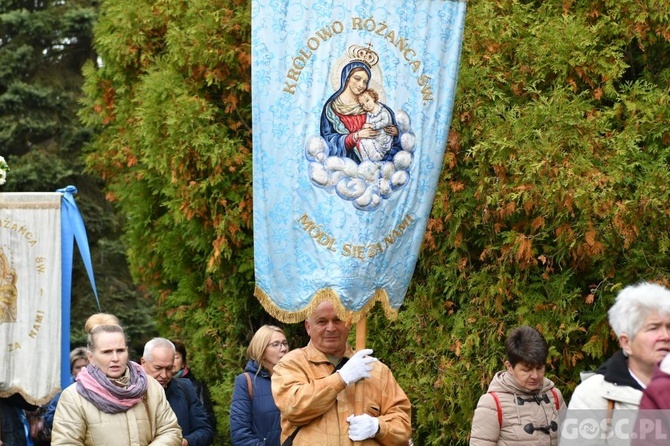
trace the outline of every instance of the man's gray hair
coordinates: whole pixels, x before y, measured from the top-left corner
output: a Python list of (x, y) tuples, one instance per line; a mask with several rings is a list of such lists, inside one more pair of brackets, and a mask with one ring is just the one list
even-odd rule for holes
[(157, 348), (161, 348), (168, 349), (175, 353), (176, 351), (174, 344), (169, 340), (165, 338), (160, 337), (156, 337), (146, 343), (144, 349), (143, 356), (144, 360), (148, 362), (152, 362), (153, 358), (153, 350)]
[(608, 311), (609, 323), (618, 338), (623, 334), (627, 334), (632, 340), (642, 327), (647, 317), (654, 314), (665, 317), (670, 315), (670, 290), (658, 284), (645, 282), (642, 282), (637, 284), (628, 286), (621, 290), (618, 294), (614, 304)]

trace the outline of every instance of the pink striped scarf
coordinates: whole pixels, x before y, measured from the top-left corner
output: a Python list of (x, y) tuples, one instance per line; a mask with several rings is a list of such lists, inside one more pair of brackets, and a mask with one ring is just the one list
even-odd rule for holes
[(129, 374), (129, 382), (124, 388), (113, 383), (96, 365), (90, 364), (81, 370), (76, 379), (77, 383), (76, 388), (79, 394), (94, 405), (103, 412), (111, 414), (120, 413), (126, 411), (138, 403), (146, 392), (147, 388), (147, 376), (142, 367), (133, 361), (129, 362), (126, 372)]

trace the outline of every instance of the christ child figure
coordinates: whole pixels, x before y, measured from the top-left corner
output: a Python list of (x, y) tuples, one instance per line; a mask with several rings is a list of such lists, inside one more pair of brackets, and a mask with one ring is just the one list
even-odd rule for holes
[(377, 135), (371, 138), (361, 138), (357, 145), (356, 149), (361, 160), (379, 161), (383, 160), (386, 155), (390, 150), (393, 142), (393, 137), (384, 131), (384, 128), (393, 125), (391, 114), (379, 101), (379, 94), (373, 89), (368, 89), (359, 94), (358, 99), (361, 106), (366, 112), (366, 122), (362, 128), (369, 128), (377, 131)]

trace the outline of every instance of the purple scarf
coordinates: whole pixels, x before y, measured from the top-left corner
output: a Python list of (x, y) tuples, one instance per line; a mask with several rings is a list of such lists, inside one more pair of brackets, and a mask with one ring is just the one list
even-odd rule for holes
[(147, 376), (142, 367), (135, 362), (129, 361), (126, 371), (129, 375), (128, 379), (128, 383), (124, 388), (117, 385), (109, 378), (97, 367), (92, 364), (90, 364), (81, 370), (76, 379), (77, 383), (76, 388), (78, 393), (104, 413), (114, 414), (118, 413), (125, 412), (138, 403), (146, 392), (147, 388)]

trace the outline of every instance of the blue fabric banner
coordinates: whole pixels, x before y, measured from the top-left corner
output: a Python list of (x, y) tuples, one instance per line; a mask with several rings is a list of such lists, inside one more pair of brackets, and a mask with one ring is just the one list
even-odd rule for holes
[(338, 311), (352, 318), (364, 315), (378, 300), (391, 320), (397, 316), (413, 274), (439, 178), (451, 117), (459, 67), (466, 8), (465, 1), (432, 0), (394, 1), (346, 0), (254, 0), (252, 4), (252, 58), (255, 294), (269, 313), (285, 322), (302, 321), (315, 305), (326, 298), (339, 302)]

